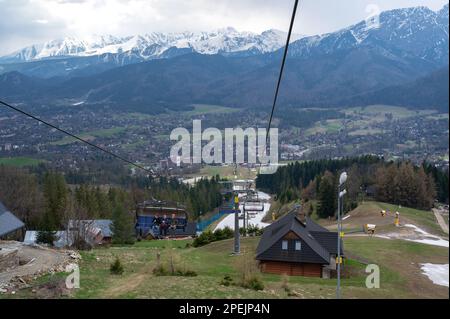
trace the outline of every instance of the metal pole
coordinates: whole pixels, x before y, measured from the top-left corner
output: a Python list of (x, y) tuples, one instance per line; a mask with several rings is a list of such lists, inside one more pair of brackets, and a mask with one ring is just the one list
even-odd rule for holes
[(246, 204), (244, 201), (243, 207), (243, 211), (242, 209), (243, 215), (243, 227), (244, 235), (242, 236), (246, 237), (246, 228), (247, 230), (246, 225), (247, 227), (246, 222), (246, 213), (245, 204)]
[(234, 251), (234, 255), (239, 255), (240, 253), (240, 241), (239, 222), (239, 212), (240, 214), (238, 197), (237, 192), (235, 195), (235, 232)]
[(337, 288), (336, 293), (337, 299), (340, 299), (340, 274), (341, 266), (340, 268), (341, 254), (341, 225), (340, 221), (341, 201), (341, 185), (339, 185), (338, 188), (338, 210), (337, 215), (338, 213), (337, 226), (338, 231), (337, 258)]

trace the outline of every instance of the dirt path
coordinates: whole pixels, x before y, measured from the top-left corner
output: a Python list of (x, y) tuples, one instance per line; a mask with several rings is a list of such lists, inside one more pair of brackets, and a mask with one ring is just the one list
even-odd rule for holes
[(142, 272), (143, 273), (138, 273), (119, 280), (115, 285), (104, 291), (103, 296), (105, 298), (116, 298), (125, 293), (136, 290), (140, 284), (142, 284), (144, 281), (150, 274)]
[(437, 220), (437, 221), (442, 229), (446, 234), (449, 234), (449, 229), (448, 225), (445, 221), (443, 216), (442, 215), (439, 210), (435, 209), (433, 209), (434, 214)]
[(22, 277), (33, 276), (39, 274), (44, 273), (59, 267), (69, 261), (69, 256), (61, 252), (55, 250), (42, 248), (37, 248), (23, 245), (20, 243), (9, 242), (5, 243), (0, 243), (0, 247), (7, 248), (18, 248), (18, 255), (19, 259), (27, 264), (18, 266), (10, 270), (6, 271), (0, 273), (0, 287), (7, 284), (16, 277)]

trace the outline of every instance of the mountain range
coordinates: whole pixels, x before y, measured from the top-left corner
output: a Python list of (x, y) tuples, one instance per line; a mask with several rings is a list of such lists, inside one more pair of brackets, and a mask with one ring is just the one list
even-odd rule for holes
[[(232, 27), (228, 27), (214, 32), (153, 33), (124, 37), (116, 37), (111, 35), (103, 36), (94, 36), (90, 38), (82, 39), (70, 37), (30, 46), (0, 58), (0, 64), (3, 68), (3, 73), (12, 70), (20, 71), (27, 75), (47, 78), (55, 76), (63, 76), (71, 74), (81, 75), (92, 74), (115, 67), (157, 59), (170, 58), (185, 54), (196, 53), (208, 55), (217, 54), (229, 56), (246, 56), (262, 54), (275, 51), (283, 47), (286, 43), (287, 33), (273, 29), (257, 34), (249, 32), (239, 32)], [(293, 34), (292, 40), (301, 39), (301, 35)]]
[[(284, 34), (273, 29), (259, 35), (244, 33), (230, 28), (213, 33), (186, 33), (168, 36), (162, 34), (128, 38), (103, 37), (93, 42), (76, 41), (35, 46), (0, 59), (0, 94), (13, 101), (55, 105), (106, 105), (122, 109), (127, 107), (150, 113), (162, 112), (166, 108), (182, 108), (195, 103), (205, 103), (236, 107), (268, 107), (272, 101), (283, 50)], [(364, 21), (333, 33), (306, 37), (297, 36), (291, 44), (279, 100), (283, 106), (300, 107), (314, 106), (331, 107), (377, 104), (390, 104), (421, 108), (435, 108), (448, 112), (449, 5), (436, 12), (424, 7), (407, 8), (383, 12), (379, 17), (379, 27), (368, 24)]]

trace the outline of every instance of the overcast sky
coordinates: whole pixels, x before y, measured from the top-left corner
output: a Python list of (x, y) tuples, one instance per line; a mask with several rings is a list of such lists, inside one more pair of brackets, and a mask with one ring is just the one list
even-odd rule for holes
[[(67, 36), (85, 37), (94, 34), (130, 35), (155, 31), (165, 32), (192, 31), (208, 31), (229, 26), (235, 27), (239, 31), (261, 32), (272, 28), (287, 31), (294, 0), (0, 0), (0, 55), (8, 53), (25, 46)], [(365, 19), (370, 13), (371, 4), (377, 5), (382, 11), (395, 8), (424, 5), (434, 10), (440, 9), (449, 0), (301, 0), (295, 28), (296, 33), (309, 35), (334, 31)]]

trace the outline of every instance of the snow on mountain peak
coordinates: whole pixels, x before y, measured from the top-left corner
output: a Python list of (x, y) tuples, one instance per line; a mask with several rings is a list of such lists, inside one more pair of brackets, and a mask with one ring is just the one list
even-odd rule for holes
[[(285, 43), (287, 34), (277, 30), (269, 30), (259, 34), (248, 32), (240, 32), (232, 27), (227, 27), (211, 32), (196, 32), (166, 33), (152, 32), (147, 34), (124, 37), (118, 37), (110, 35), (96, 35), (83, 39), (72, 37), (51, 41), (41, 44), (30, 46), (0, 59), (5, 60), (11, 60), (24, 62), (51, 58), (72, 56), (76, 57), (95, 56), (106, 54), (116, 54), (120, 53), (136, 55), (145, 60), (160, 57), (163, 53), (172, 48), (184, 49), (189, 47), (195, 52), (203, 54), (233, 53), (251, 50), (262, 53), (272, 52), (282, 47)], [(293, 35), (293, 40), (298, 40), (301, 35)]]

